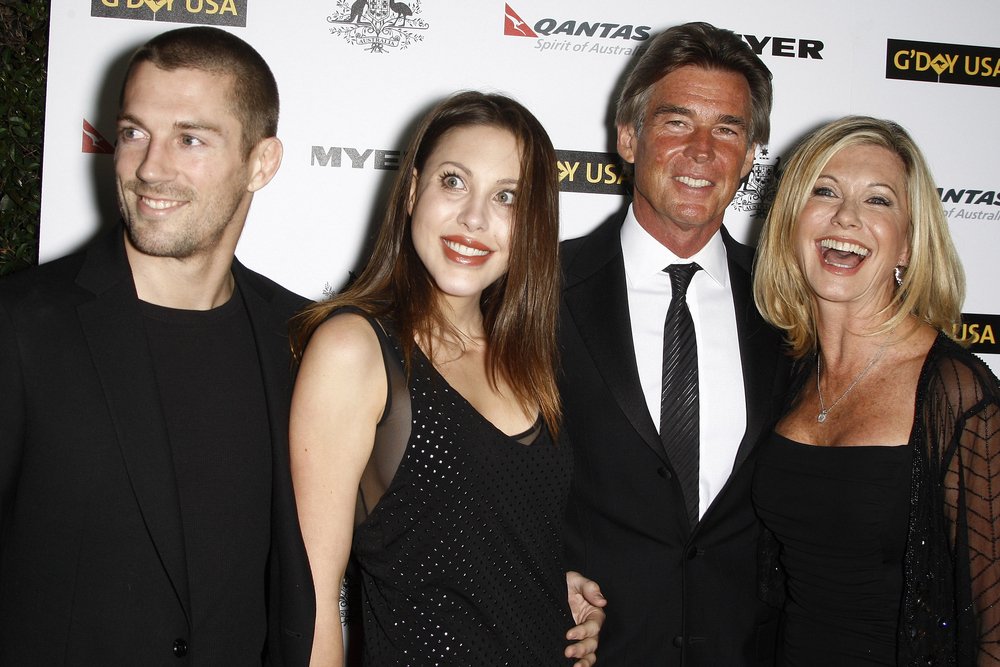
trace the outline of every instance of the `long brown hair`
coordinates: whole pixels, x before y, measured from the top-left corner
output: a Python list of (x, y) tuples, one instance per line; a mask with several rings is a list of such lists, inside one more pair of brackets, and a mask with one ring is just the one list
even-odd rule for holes
[(522, 104), (502, 95), (468, 91), (455, 94), (435, 106), (423, 119), (410, 142), (399, 169), (369, 262), (358, 278), (341, 294), (305, 309), (293, 325), (292, 342), (294, 355), (299, 359), (312, 333), (335, 310), (349, 305), (375, 317), (391, 317), (400, 337), (408, 373), (416, 340), (431, 342), (442, 333), (459, 338), (458, 332), (448, 323), (439, 307), (437, 289), (413, 246), (408, 202), (414, 182), (442, 137), (453, 129), (466, 126), (491, 126), (511, 132), (520, 150), (520, 179), (514, 208), (508, 271), (482, 293), (481, 301), (487, 344), (487, 373), (495, 388), (496, 378), (503, 378), (523, 406), (538, 404), (543, 418), (552, 433), (557, 433), (561, 411), (555, 376), (557, 349), (556, 337), (560, 276), (558, 257), (558, 188), (555, 153), (548, 135), (535, 117)]

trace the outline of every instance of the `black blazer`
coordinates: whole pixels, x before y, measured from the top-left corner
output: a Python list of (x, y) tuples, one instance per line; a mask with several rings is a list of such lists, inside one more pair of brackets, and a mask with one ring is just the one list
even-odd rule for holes
[[(84, 251), (0, 281), (0, 664), (25, 666), (80, 665), (184, 665), (197, 656), (197, 646), (188, 646), (190, 606), (184, 543), (173, 464), (134, 285), (124, 250), (121, 227), (96, 239)], [(273, 543), (269, 617), (277, 618), (279, 601), (311, 631), (311, 590), (298, 531), (288, 469), (287, 428), (291, 382), (287, 321), (306, 301), (234, 261), (232, 272), (245, 301), (260, 358), (273, 451)], [(297, 571), (301, 585), (280, 596), (274, 587)], [(292, 655), (303, 640), (286, 633)], [(282, 653), (272, 640), (267, 648), (279, 664)], [(278, 562), (289, 565), (279, 575)]]
[[(787, 366), (780, 351), (781, 337), (759, 317), (749, 289), (753, 250), (736, 242), (723, 230), (735, 305), (742, 367), (733, 371), (733, 380), (744, 384), (747, 408), (747, 427), (729, 480), (692, 532), (686, 516), (683, 496), (641, 391), (631, 332), (620, 233), (623, 216), (613, 217), (587, 236), (563, 243), (564, 287), (560, 326), (562, 395), (566, 428), (575, 452), (576, 465), (567, 524), (568, 565), (597, 581), (608, 599), (607, 620), (601, 634), (598, 657), (602, 666), (720, 666), (772, 664), (778, 612), (757, 600), (756, 551), (759, 527), (751, 506), (752, 448), (781, 405)], [(701, 403), (710, 405), (711, 397), (702, 396)]]

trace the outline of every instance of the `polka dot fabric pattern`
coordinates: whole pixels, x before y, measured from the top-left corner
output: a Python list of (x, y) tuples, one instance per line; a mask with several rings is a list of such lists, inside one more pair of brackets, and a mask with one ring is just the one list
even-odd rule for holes
[(500, 432), (449, 386), (420, 352), (415, 351), (410, 382), (412, 424), (405, 454), (386, 493), (365, 520), (356, 528), (353, 549), (360, 571), (364, 626), (365, 664), (380, 667), (399, 665), (541, 666), (571, 664), (563, 656), (565, 632), (573, 625), (568, 608), (560, 534), (572, 469), (571, 451), (566, 443), (554, 443), (544, 427), (530, 446)]

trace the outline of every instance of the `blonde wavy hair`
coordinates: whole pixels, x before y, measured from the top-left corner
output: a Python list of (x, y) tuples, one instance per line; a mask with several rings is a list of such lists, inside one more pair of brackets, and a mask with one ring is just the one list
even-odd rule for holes
[(832, 157), (845, 148), (858, 145), (875, 145), (891, 151), (903, 162), (910, 217), (907, 235), (910, 252), (909, 263), (892, 300), (883, 311), (889, 317), (874, 334), (891, 330), (910, 314), (951, 336), (960, 319), (965, 292), (964, 272), (954, 247), (933, 178), (923, 155), (908, 133), (895, 122), (862, 116), (848, 116), (824, 125), (810, 135), (797, 147), (782, 176), (775, 200), (765, 223), (755, 265), (753, 291), (756, 304), (765, 319), (785, 332), (791, 356), (800, 358), (817, 350), (816, 316), (813, 295), (795, 255), (792, 239), (798, 218), (821, 172)]

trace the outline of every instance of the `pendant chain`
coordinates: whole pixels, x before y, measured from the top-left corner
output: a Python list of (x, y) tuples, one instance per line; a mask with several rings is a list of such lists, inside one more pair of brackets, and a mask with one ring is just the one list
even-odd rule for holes
[(844, 392), (827, 408), (825, 405), (820, 385), (821, 358), (821, 354), (817, 351), (817, 359), (816, 384), (820, 410), (816, 418), (818, 423), (824, 423), (828, 415), (860, 382), (883, 355), (891, 337), (891, 332), (865, 367), (854, 379)]

